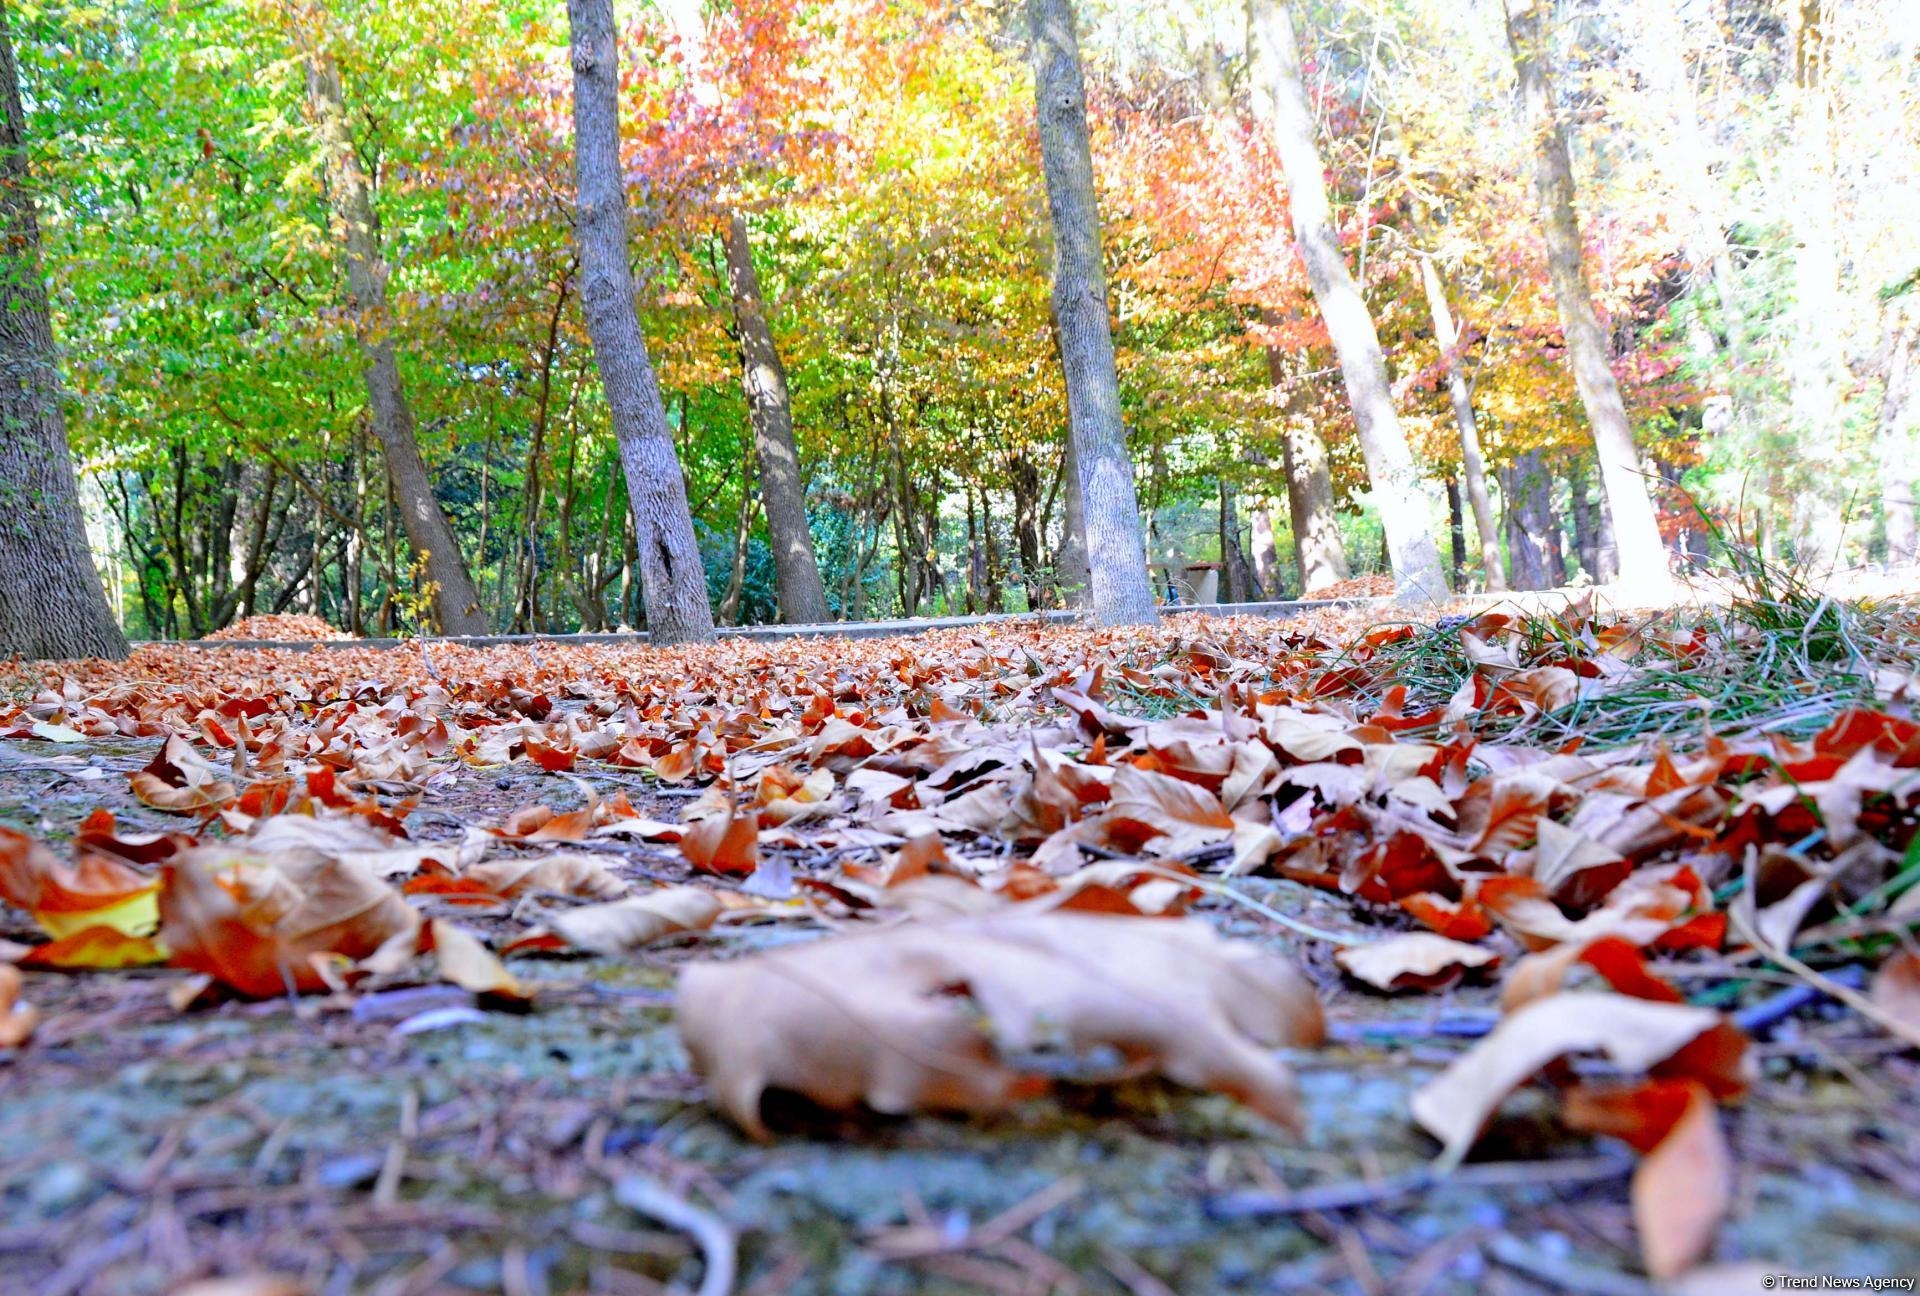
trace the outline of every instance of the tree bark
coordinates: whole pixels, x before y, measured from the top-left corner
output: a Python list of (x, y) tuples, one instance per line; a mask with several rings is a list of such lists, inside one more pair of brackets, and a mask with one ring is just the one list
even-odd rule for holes
[(1449, 474), (1445, 482), (1448, 510), (1451, 569), (1450, 576), (1455, 588), (1462, 587), (1466, 578), (1466, 555), (1465, 522), (1461, 488), (1458, 478)]
[(1575, 209), (1575, 188), (1566, 133), (1555, 108), (1549, 78), (1546, 0), (1505, 0), (1506, 24), (1525, 120), (1534, 137), (1536, 193), (1552, 283), (1570, 366), (1594, 439), (1605, 498), (1615, 527), (1622, 580), (1638, 594), (1657, 598), (1671, 589), (1668, 560), (1619, 387), (1611, 366), (1609, 346), (1593, 304)]
[(1470, 392), (1459, 353), (1459, 336), (1438, 271), (1429, 255), (1421, 257), (1422, 281), (1438, 345), (1444, 360), (1449, 397), (1461, 445), (1465, 493), (1473, 515), (1485, 586), (1490, 591), (1505, 591), (1506, 585), (1502, 568), (1498, 533), (1485, 472), (1485, 464)]
[(742, 361), (743, 380), (758, 461), (760, 492), (775, 564), (777, 594), (781, 618), (787, 624), (820, 624), (832, 619), (808, 526), (805, 491), (796, 448), (786, 373), (770, 330), (746, 221), (739, 212), (729, 213), (724, 238), (727, 271)]
[(1071, 0), (1028, 0), (1038, 125), (1053, 234), (1053, 313), (1066, 387), (1090, 572), (1091, 606), (1101, 624), (1151, 623), (1157, 616), (1146, 564), (1145, 544), (1121, 410), (1108, 307), (1083, 83)]
[(370, 424), (381, 444), (388, 474), (401, 504), (401, 524), (432, 591), (432, 604), (439, 631), (444, 634), (485, 634), (489, 626), (477, 591), (420, 453), (413, 418), (400, 377), (387, 306), (388, 267), (383, 257), (370, 183), (352, 138), (338, 65), (323, 44), (322, 33), (327, 17), (319, 5), (303, 2), (295, 15), (305, 56), (308, 106), (322, 150), (332, 233), (346, 261), (350, 311), (361, 350)]
[(1276, 599), (1283, 597), (1283, 583), (1280, 576), (1271, 505), (1267, 499), (1261, 498), (1256, 503), (1252, 518), (1252, 561), (1255, 581), (1265, 598)]
[(1231, 603), (1249, 602), (1260, 596), (1255, 591), (1253, 571), (1240, 537), (1236, 492), (1228, 477), (1222, 475), (1218, 481), (1219, 503), (1219, 523), (1222, 581), (1222, 602)]
[(1351, 577), (1351, 571), (1336, 518), (1329, 455), (1325, 442), (1301, 407), (1305, 391), (1304, 384), (1288, 373), (1289, 357), (1277, 347), (1266, 351), (1270, 381), (1276, 391), (1284, 389), (1282, 450), (1288, 489), (1289, 514), (1295, 543), (1295, 558), (1303, 596), (1308, 596)]
[(617, 54), (611, 0), (569, 0), (577, 204), (575, 235), (579, 251), (581, 301), (620, 452), (636, 527), (638, 559), (651, 641), (665, 644), (706, 641), (712, 638), (713, 618), (683, 477), (635, 305), (619, 139)]
[(127, 643), (110, 610), (88, 546), (62, 408), (47, 294), (41, 268), (39, 234), (28, 166), (24, 113), (6, 6), (0, 2), (0, 192), (0, 220), (4, 220), (4, 245), (0, 247), (0, 650), (33, 658), (126, 657)]
[(1518, 457), (1505, 474), (1506, 519), (1514, 588), (1542, 590), (1564, 582), (1564, 568), (1551, 499), (1552, 477), (1540, 451), (1531, 451)]
[(1448, 592), (1442, 560), (1429, 528), (1430, 510), (1390, 394), (1384, 357), (1372, 318), (1347, 266), (1336, 235), (1293, 25), (1283, 0), (1248, 0), (1248, 34), (1253, 83), (1285, 174), (1294, 233), (1317, 302), (1336, 351), (1389, 548), (1397, 595), (1404, 602), (1442, 599)]

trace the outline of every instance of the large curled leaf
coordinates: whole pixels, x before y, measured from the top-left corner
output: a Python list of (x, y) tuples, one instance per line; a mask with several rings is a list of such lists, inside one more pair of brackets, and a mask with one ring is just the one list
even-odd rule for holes
[(821, 940), (726, 962), (695, 963), (682, 977), (678, 1014), (681, 1033), (718, 1106), (756, 1137), (767, 1137), (759, 1105), (768, 1089), (790, 1090), (832, 1109), (992, 1111), (1046, 1087), (1045, 1073), (1021, 1056), (1059, 1049), (1076, 1056), (1111, 1049), (1130, 1072), (1155, 1071), (1181, 1084), (1230, 1094), (1276, 1122), (1298, 1130), (1302, 1117), (1291, 1076), (1271, 1048), (1319, 1043), (1324, 1021), (1311, 987), (1289, 962), (1221, 937), (1201, 922), (1014, 910)]
[(1602, 1052), (1623, 1069), (1639, 1072), (1665, 1061), (1722, 1022), (1721, 1015), (1710, 1009), (1596, 992), (1562, 992), (1535, 999), (1510, 1016), (1480, 1044), (1412, 1095), (1411, 1108), (1416, 1120), (1444, 1143), (1446, 1156), (1457, 1160), (1473, 1145), (1485, 1123), (1507, 1096), (1551, 1061), (1571, 1053)]
[(251, 852), (244, 842), (234, 846), (202, 847), (182, 853), (167, 865), (160, 899), (161, 935), (174, 965), (203, 972), (249, 998), (326, 989), (320, 965), (329, 955), (358, 960), (392, 939), (414, 936), (419, 920), (414, 910), (362, 860), (337, 858), (309, 849), (286, 849), (269, 858)]

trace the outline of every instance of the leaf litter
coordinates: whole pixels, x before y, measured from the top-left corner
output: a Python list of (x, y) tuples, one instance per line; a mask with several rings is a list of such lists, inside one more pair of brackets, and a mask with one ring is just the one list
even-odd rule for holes
[[(126, 789), (64, 830), (0, 833), (0, 894), (17, 914), (0, 972), (0, 1047), (14, 1048), (5, 1083), (32, 1086), (41, 1051), (100, 1032), (191, 1041), (216, 1022), (396, 1022), (388, 1051), (591, 1017), (644, 1043), (652, 1104), (698, 1097), (759, 1140), (821, 1130), (883, 1151), (913, 1113), (973, 1113), (946, 1138), (1034, 1146), (1080, 1128), (1136, 1143), (1160, 1110), (1203, 1120), (1206, 1165), (1161, 1191), (1284, 1213), (1305, 1172), (1287, 1148), (1343, 1147), (1341, 1104), (1314, 1101), (1322, 1075), (1400, 1094), (1371, 1118), (1355, 1180), (1389, 1148), (1466, 1174), (1491, 1156), (1547, 1183), (1597, 1138), (1638, 1155), (1624, 1199), (1595, 1191), (1569, 1206), (1610, 1249), (1598, 1263), (1667, 1279), (1754, 1252), (1733, 1185), (1775, 1164), (1728, 1132), (1784, 1118), (1753, 1111), (1759, 1094), (1828, 1093), (1885, 1142), (1916, 1071), (1897, 1040), (1811, 995), (1754, 1046), (1727, 1011), (1740, 1002), (1804, 991), (1795, 968), (1853, 978), (1883, 1020), (1912, 1022), (1920, 731), (1900, 698), (1848, 700), (1779, 733), (1747, 724), (1603, 744), (1567, 736), (1568, 716), (1624, 696), (1738, 647), (1571, 607), (1547, 617), (1492, 612), (1440, 629), (1182, 618), (1149, 630), (944, 632), (905, 639), (626, 649), (570, 645), (409, 651), (144, 648), (127, 665), (18, 666), (0, 735), (93, 750)], [(726, 1215), (734, 1158), (607, 1150), (608, 1127), (563, 1177), (611, 1184), (644, 1171), (700, 1216)], [(682, 1261), (579, 1244), (542, 1263), (664, 1273)], [(884, 1263), (1009, 1264), (1005, 1229), (969, 1251), (964, 1227), (953, 1245)], [(1452, 1002), (1499, 1004), (1504, 1017), (1453, 1045), (1433, 1013)], [(1274, 1243), (1302, 1273), (1350, 1263), (1354, 1234), (1321, 1247)], [(771, 1273), (798, 1255), (747, 1216), (744, 1242)], [(1906, 1191), (1913, 1178), (1862, 1147), (1856, 1174)], [(1112, 1281), (1142, 1258), (1177, 1277), (1186, 1257), (1143, 1254), (1089, 1269)], [(1227, 1120), (1182, 1091), (1236, 1099), (1249, 1115)], [(407, 1181), (404, 1159), (374, 1192), (390, 1208)], [(1503, 1114), (1519, 1106), (1541, 1125), (1520, 1141)], [(853, 1236), (837, 1267), (881, 1262)], [(1483, 1253), (1516, 1274), (1527, 1267), (1505, 1243)], [(685, 1046), (679, 1062), (662, 1029), (670, 1008)], [(1761, 1234), (1762, 1257), (1788, 1263), (1792, 1250)], [(918, 1188), (894, 1201), (914, 1228)]]

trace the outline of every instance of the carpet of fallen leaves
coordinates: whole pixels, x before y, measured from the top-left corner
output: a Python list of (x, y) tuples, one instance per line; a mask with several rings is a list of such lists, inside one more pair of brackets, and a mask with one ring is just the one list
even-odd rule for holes
[[(54, 1292), (613, 1291), (1093, 1291), (1753, 1289), (1762, 1272), (1918, 1273), (1919, 910), (1920, 733), (1897, 687), (1797, 738), (1757, 728), (1603, 747), (1566, 737), (1565, 717), (1715, 644), (1675, 623), (1605, 619), (1576, 604), (1539, 629), (1498, 611), (1432, 625), (1171, 617), (1154, 630), (1084, 631), (1004, 625), (903, 638), (624, 648), (546, 642), (497, 648), (140, 649), (128, 664), (15, 664), (0, 723), (0, 1006), (0, 1096), (13, 1138), (0, 1157), (0, 1253), (25, 1290)], [(1412, 645), (1462, 666), (1444, 695), (1401, 678)]]

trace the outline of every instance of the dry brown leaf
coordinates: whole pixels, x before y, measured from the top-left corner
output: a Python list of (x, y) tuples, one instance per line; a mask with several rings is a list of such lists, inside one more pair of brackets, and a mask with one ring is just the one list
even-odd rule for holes
[(22, 999), (23, 977), (19, 970), (10, 964), (0, 962), (0, 1049), (18, 1048), (31, 1036), (39, 1020), (38, 1011)]
[(1870, 998), (1875, 1005), (1894, 1019), (1920, 1031), (1920, 956), (1910, 950), (1898, 950), (1890, 956), (1875, 974), (1870, 989)]
[(1414, 1093), (1410, 1105), (1415, 1119), (1445, 1144), (1445, 1157), (1455, 1161), (1466, 1154), (1487, 1121), (1509, 1094), (1554, 1060), (1571, 1053), (1600, 1051), (1625, 1070), (1641, 1072), (1663, 1061), (1721, 1023), (1721, 1015), (1710, 1009), (1656, 1002), (1610, 993), (1564, 992), (1534, 1000), (1503, 1021), (1484, 1041)]
[(1322, 1015), (1309, 983), (1289, 964), (1194, 922), (1053, 912), (1033, 914), (1014, 906), (987, 915), (824, 939), (731, 961), (693, 964), (682, 977), (677, 1015), (683, 1037), (717, 1104), (752, 1135), (766, 1138), (759, 1102), (768, 1088), (796, 1091), (831, 1109), (992, 1111), (1046, 1087), (1043, 1076), (1022, 1068), (1018, 1055), (1050, 1046), (1076, 1054), (1105, 1045), (1119, 1051), (1133, 1071), (1155, 1070), (1180, 1084), (1230, 1093), (1279, 1123), (1298, 1128), (1300, 1113), (1291, 1076), (1269, 1051), (1275, 1046), (1317, 1044), (1323, 1033)]
[(1576, 1089), (1569, 1096), (1565, 1118), (1571, 1127), (1620, 1137), (1645, 1155), (1632, 1176), (1631, 1195), (1633, 1214), (1647, 1271), (1658, 1280), (1672, 1279), (1707, 1256), (1731, 1202), (1733, 1162), (1721, 1128), (1717, 1107), (1707, 1087), (1693, 1080), (1655, 1080), (1633, 1085), (1599, 1090)]
[(668, 936), (710, 928), (723, 910), (721, 902), (712, 892), (700, 887), (668, 887), (604, 904), (585, 906), (554, 916), (549, 923), (555, 933), (579, 949), (610, 956), (631, 952)]
[(1155, 854), (1171, 856), (1184, 855), (1232, 836), (1236, 824), (1215, 795), (1196, 784), (1122, 764), (1116, 771), (1106, 812), (1097, 821), (1107, 839), (1118, 848), (1132, 853), (1144, 846)]
[(43, 844), (10, 829), (0, 828), (0, 899), (29, 911), (47, 934), (58, 940), (97, 926), (110, 927), (130, 936), (150, 933), (157, 920), (158, 879), (139, 872), (114, 857), (94, 851), (82, 851), (73, 867), (59, 861)]
[(744, 812), (737, 807), (730, 807), (725, 813), (712, 815), (686, 824), (679, 845), (684, 856), (694, 868), (722, 874), (751, 874), (758, 865), (758, 826), (756, 813), (750, 809)]
[(371, 955), (386, 942), (414, 936), (420, 919), (399, 893), (378, 878), (367, 864), (336, 859), (306, 847), (278, 852), (271, 860), (254, 853), (243, 843), (189, 849), (167, 863), (159, 902), (162, 939), (173, 965), (207, 973), (244, 996), (263, 998), (292, 991), (313, 992), (330, 988), (322, 969), (329, 959), (359, 959)]
[(435, 955), (441, 977), (452, 984), (476, 994), (499, 999), (526, 1001), (532, 994), (475, 935), (445, 920), (435, 918), (427, 926), (425, 943)]
[(1352, 977), (1385, 992), (1409, 989), (1431, 990), (1453, 985), (1469, 973), (1498, 967), (1500, 955), (1483, 947), (1454, 940), (1429, 932), (1409, 932), (1341, 949), (1334, 954), (1335, 962)]
[(460, 876), (501, 897), (511, 899), (530, 892), (542, 892), (582, 899), (606, 901), (619, 897), (630, 889), (629, 883), (615, 874), (598, 858), (589, 854), (566, 853), (537, 858), (499, 859), (469, 866)]

